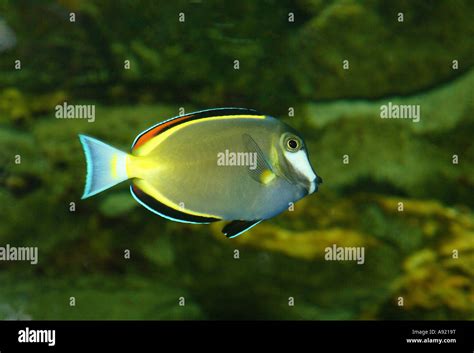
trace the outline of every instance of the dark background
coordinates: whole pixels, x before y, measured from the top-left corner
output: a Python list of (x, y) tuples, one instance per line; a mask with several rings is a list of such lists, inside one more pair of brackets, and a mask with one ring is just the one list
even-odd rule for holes
[[(473, 1), (333, 1), (311, 0), (289, 1), (14, 1), (0, 0), (0, 246), (39, 246), (39, 264), (0, 262), (0, 319), (218, 319), (474, 319), (474, 223), (473, 70)], [(295, 209), (261, 224), (242, 236), (230, 241), (220, 234), (220, 226), (183, 225), (165, 220), (136, 205), (124, 184), (86, 201), (79, 200), (84, 186), (85, 162), (77, 134), (84, 132), (127, 150), (138, 132), (181, 112), (224, 106), (253, 108), (282, 119), (301, 131), (309, 146), (311, 161), (325, 181), (319, 192), (297, 203)], [(365, 263), (324, 261), (324, 248), (331, 246), (365, 246)], [(380, 106), (389, 103), (421, 105), (421, 121), (379, 118)], [(55, 118), (55, 106), (65, 103), (96, 105), (95, 121)], [(124, 250), (131, 250), (131, 259), (124, 259)], [(21, 60), (21, 70), (15, 70), (15, 60)], [(124, 69), (124, 60), (130, 60), (130, 70)], [(343, 70), (343, 60), (349, 61), (349, 70)], [(234, 259), (234, 249), (240, 250), (240, 259)], [(70, 307), (70, 297), (76, 298), (76, 306)], [(288, 306), (289, 297), (294, 298), (295, 306)], [(21, 155), (21, 164), (15, 164), (16, 155)], [(239, 70), (234, 69), (234, 60), (239, 60)], [(186, 306), (177, 305), (183, 296)], [(396, 305), (403, 296), (404, 306)]]

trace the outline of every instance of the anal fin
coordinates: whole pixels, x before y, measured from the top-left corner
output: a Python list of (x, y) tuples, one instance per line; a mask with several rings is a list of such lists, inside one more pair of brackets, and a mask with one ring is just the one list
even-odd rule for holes
[(239, 235), (243, 233), (256, 225), (262, 221), (262, 220), (245, 221), (243, 220), (235, 220), (223, 227), (222, 231), (226, 237), (231, 238), (237, 237)]
[(221, 220), (219, 218), (211, 216), (203, 216), (187, 213), (185, 209), (181, 210), (177, 208), (173, 208), (166, 205), (151, 195), (147, 194), (144, 190), (134, 183), (130, 187), (131, 193), (135, 200), (150, 211), (163, 217), (174, 221), (184, 223), (205, 224)]

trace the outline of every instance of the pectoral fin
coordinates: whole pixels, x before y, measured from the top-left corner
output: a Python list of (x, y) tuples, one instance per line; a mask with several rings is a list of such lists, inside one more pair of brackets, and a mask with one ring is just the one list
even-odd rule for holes
[(253, 227), (262, 221), (262, 220), (247, 221), (239, 220), (234, 220), (225, 226), (222, 230), (222, 231), (228, 238), (232, 238), (236, 237), (241, 234)]
[(243, 134), (242, 137), (244, 144), (246, 148), (247, 152), (252, 153), (256, 156), (256, 164), (249, 167), (248, 171), (250, 176), (256, 181), (262, 184), (267, 184), (273, 180), (276, 176), (267, 160), (265, 156), (258, 145), (255, 141), (251, 136), (247, 134)]

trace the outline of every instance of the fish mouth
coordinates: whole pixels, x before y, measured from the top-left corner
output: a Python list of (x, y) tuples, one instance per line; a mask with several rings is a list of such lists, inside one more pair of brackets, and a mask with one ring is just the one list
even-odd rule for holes
[(323, 179), (320, 176), (316, 175), (315, 178), (314, 178), (307, 183), (306, 188), (308, 192), (308, 194), (311, 194), (318, 191), (319, 185), (323, 183)]
[(308, 192), (308, 194), (312, 194), (313, 192), (317, 191), (318, 186), (316, 182), (316, 178), (314, 178), (309, 184), (307, 188)]

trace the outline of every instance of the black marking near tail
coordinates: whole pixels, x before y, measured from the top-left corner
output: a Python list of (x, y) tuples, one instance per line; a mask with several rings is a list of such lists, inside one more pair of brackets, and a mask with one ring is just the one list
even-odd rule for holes
[(245, 221), (241, 220), (234, 220), (225, 226), (222, 230), (222, 231), (228, 238), (232, 238), (236, 237), (261, 222), (262, 220)]
[(221, 220), (219, 218), (209, 217), (204, 217), (188, 214), (169, 207), (147, 194), (145, 192), (135, 185), (131, 185), (130, 189), (133, 196), (136, 200), (146, 208), (155, 213), (165, 218), (175, 221), (185, 223), (192, 223), (205, 224)]

